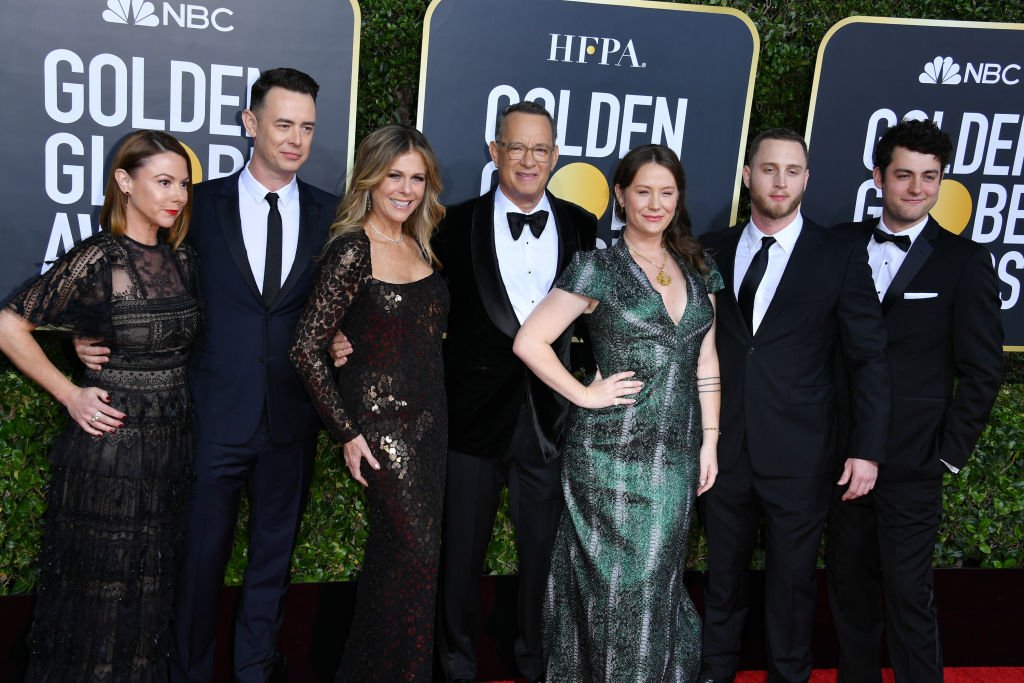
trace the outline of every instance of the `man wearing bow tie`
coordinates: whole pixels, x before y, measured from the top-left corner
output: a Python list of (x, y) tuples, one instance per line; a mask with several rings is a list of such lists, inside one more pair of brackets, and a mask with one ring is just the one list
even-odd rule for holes
[(882, 218), (835, 228), (865, 245), (888, 334), (887, 356), (891, 367), (892, 407), (886, 454), (872, 493), (846, 502), (835, 496), (829, 518), (829, 591), (841, 652), (839, 681), (880, 683), (880, 643), (883, 624), (882, 595), (889, 654), (898, 681), (942, 682), (943, 670), (933, 590), (932, 556), (942, 509), (942, 477), (963, 468), (984, 426), (1000, 385), (1002, 366), (1000, 300), (990, 253), (980, 245), (946, 231), (928, 214), (937, 201), (944, 170), (952, 151), (951, 139), (930, 121), (905, 121), (886, 131), (874, 151), (874, 182), (882, 194)]
[[(476, 644), (480, 630), (479, 586), (483, 563), (503, 486), (508, 486), (512, 521), (516, 531), (519, 562), (518, 627), (515, 656), (522, 677), (539, 681), (543, 675), (541, 647), (541, 609), (551, 550), (562, 506), (558, 453), (568, 404), (528, 371), (511, 350), (519, 326), (548, 291), (575, 251), (595, 247), (596, 218), (582, 209), (545, 191), (558, 157), (553, 119), (540, 104), (520, 101), (499, 114), (490, 153), (497, 170), (499, 186), (482, 196), (450, 208), (435, 237), (435, 245), (452, 298), (445, 348), (445, 365), (449, 415), (449, 439), (443, 559), (439, 611), (439, 646), (446, 675), (450, 681), (473, 680), (476, 672)], [(568, 366), (571, 337), (570, 329), (553, 346)]]

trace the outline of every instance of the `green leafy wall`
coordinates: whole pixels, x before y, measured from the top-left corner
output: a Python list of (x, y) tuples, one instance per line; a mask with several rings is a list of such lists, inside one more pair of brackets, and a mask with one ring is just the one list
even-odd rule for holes
[[(740, 9), (750, 15), (762, 39), (750, 130), (782, 125), (804, 130), (818, 45), (827, 30), (838, 21), (854, 14), (981, 21), (1024, 22), (1024, 3), (1001, 0), (838, 1), (812, 0), (766, 0), (762, 2), (694, 2)], [(934, 558), (938, 566), (1013, 567), (1024, 563), (1024, 529), (1020, 523), (1024, 510), (1024, 358), (1007, 355), (1007, 376), (989, 425), (969, 465), (956, 477), (947, 476), (944, 507), (946, 512)], [(15, 371), (0, 355), (0, 594), (30, 592), (35, 582), (34, 560), (42, 527), (47, 450), (64, 422), (64, 410)], [(357, 139), (384, 123), (415, 123), (422, 26), (427, 3), (413, 0), (361, 0), (362, 31), (357, 110)], [(339, 449), (323, 436), (309, 503), (293, 565), (296, 581), (334, 581), (356, 578), (366, 534), (363, 494), (342, 465)], [(510, 523), (502, 511), (488, 557), (488, 570), (499, 573), (514, 573), (516, 558)], [(244, 513), (227, 581), (239, 583), (245, 560)], [(74, 365), (63, 340), (40, 333), (46, 348), (70, 372)], [(703, 538), (695, 532), (690, 553), (691, 567), (704, 565)]]

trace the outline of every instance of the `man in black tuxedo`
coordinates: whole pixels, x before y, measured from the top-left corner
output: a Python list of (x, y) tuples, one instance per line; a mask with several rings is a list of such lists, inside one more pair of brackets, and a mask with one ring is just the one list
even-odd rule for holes
[(890, 659), (898, 681), (926, 682), (944, 680), (933, 591), (932, 557), (942, 512), (942, 475), (962, 469), (984, 427), (1000, 385), (1002, 368), (1000, 298), (989, 252), (980, 245), (945, 230), (928, 214), (937, 201), (944, 170), (952, 151), (951, 139), (930, 121), (905, 121), (887, 130), (874, 151), (874, 182), (882, 193), (882, 218), (836, 227), (867, 252), (888, 335), (887, 355), (892, 377), (892, 411), (886, 454), (873, 491), (851, 502), (835, 496), (829, 516), (829, 592), (840, 645), (840, 682), (881, 683), (880, 645), (883, 621), (882, 595), (885, 599), (885, 620)]
[(806, 145), (800, 135), (785, 129), (772, 129), (754, 138), (742, 176), (751, 196), (751, 221), (745, 226), (705, 235), (703, 244), (715, 253), (726, 284), (718, 299), (718, 349), (722, 378), (722, 411), (718, 458), (720, 471), (714, 488), (704, 495), (703, 516), (708, 539), (709, 582), (706, 589), (702, 681), (732, 681), (737, 667), (743, 626), (749, 607), (746, 592), (747, 574), (761, 518), (765, 521), (766, 635), (770, 658), (769, 681), (807, 681), (811, 672), (811, 632), (816, 590), (816, 563), (832, 485), (836, 444), (833, 356), (839, 349), (850, 365), (856, 426), (840, 483), (852, 499), (871, 489), (884, 448), (889, 406), (889, 378), (884, 356), (885, 333), (863, 250), (803, 218), (799, 209), (808, 178)]
[[(447, 679), (473, 681), (476, 671), (476, 644), (480, 628), (479, 584), (502, 487), (508, 485), (511, 517), (516, 530), (519, 567), (517, 666), (527, 680), (542, 679), (541, 607), (553, 542), (562, 506), (558, 454), (568, 403), (534, 376), (512, 352), (512, 343), (521, 323), (544, 296), (576, 250), (595, 247), (596, 218), (581, 208), (545, 192), (547, 183), (558, 156), (553, 119), (540, 104), (521, 101), (500, 113), (490, 150), (499, 178), (499, 186), (482, 196), (448, 209), (434, 242), (452, 298), (444, 353), (450, 425), (438, 641)], [(568, 366), (571, 330), (553, 345)]]

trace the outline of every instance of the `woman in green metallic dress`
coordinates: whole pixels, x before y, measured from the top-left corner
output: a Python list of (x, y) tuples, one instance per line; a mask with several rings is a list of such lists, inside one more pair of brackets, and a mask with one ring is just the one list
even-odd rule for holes
[[(714, 293), (724, 286), (715, 265), (690, 234), (690, 220), (684, 205), (685, 175), (676, 154), (660, 144), (635, 148), (621, 160), (614, 176), (617, 216), (626, 223), (620, 239), (610, 249), (578, 253), (547, 296), (524, 323), (515, 341), (515, 351), (536, 375), (572, 402), (562, 453), (562, 482), (566, 505), (554, 549), (544, 610), (547, 681), (684, 682), (696, 680), (700, 663), (700, 621), (683, 583), (689, 530), (695, 498), (712, 487), (718, 470), (716, 452), (720, 396), (715, 331)], [(562, 366), (549, 345), (579, 316), (584, 314), (600, 373), (589, 383), (580, 383)]]

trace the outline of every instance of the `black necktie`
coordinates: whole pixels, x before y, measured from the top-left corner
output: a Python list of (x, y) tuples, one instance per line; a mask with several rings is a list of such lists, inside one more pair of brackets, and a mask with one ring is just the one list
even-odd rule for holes
[(282, 265), (282, 247), (283, 237), (282, 218), (278, 208), (278, 194), (271, 192), (266, 195), (266, 199), (270, 206), (267, 219), (267, 232), (265, 266), (262, 293), (264, 303), (268, 308), (272, 305), (280, 289)]
[(891, 242), (901, 250), (906, 253), (911, 245), (911, 240), (909, 236), (905, 235), (894, 235), (886, 232), (877, 227), (873, 228), (873, 238), (877, 243)]
[(748, 268), (740, 285), (737, 301), (741, 312), (748, 325), (749, 329), (753, 332), (753, 312), (755, 295), (767, 268), (769, 257), (769, 249), (776, 241), (774, 237), (766, 236), (761, 238), (761, 248), (754, 256)]
[(545, 228), (549, 213), (545, 210), (540, 210), (528, 215), (516, 212), (507, 212), (507, 218), (511, 234), (514, 240), (518, 240), (522, 233), (525, 225), (529, 225), (531, 231), (535, 238), (539, 238)]

